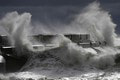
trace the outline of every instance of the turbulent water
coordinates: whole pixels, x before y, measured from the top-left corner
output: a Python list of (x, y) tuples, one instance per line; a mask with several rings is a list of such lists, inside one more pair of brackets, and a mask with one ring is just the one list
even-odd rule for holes
[[(80, 14), (73, 16), (75, 17), (73, 21), (69, 24), (62, 24), (64, 27), (55, 26), (59, 29), (57, 29), (53, 27), (55, 31), (54, 32), (50, 29), (45, 27), (40, 25), (39, 28), (43, 30), (36, 30), (36, 32), (40, 31), (44, 31), (41, 33), (59, 34), (61, 35), (56, 35), (56, 37), (50, 42), (54, 43), (54, 48), (49, 48), (49, 49), (46, 47), (41, 43), (36, 42), (36, 40), (31, 41), (28, 37), (31, 33), (32, 27), (34, 27), (31, 22), (31, 15), (30, 13), (26, 13), (20, 14), (16, 12), (7, 13), (0, 21), (0, 26), (2, 26), (7, 33), (9, 37), (11, 44), (15, 46), (18, 50), (17, 56), (26, 55), (30, 55), (30, 57), (26, 64), (24, 65), (20, 71), (21, 72), (12, 73), (4, 75), (1, 75), (1, 78), (6, 79), (11, 79), (11, 80), (19, 78), (20, 79), (28, 79), (26, 78), (41, 79), (39, 78), (45, 79), (50, 78), (62, 80), (72, 80), (87, 79), (91, 80), (96, 79), (118, 79), (119, 73), (119, 65), (115, 62), (116, 58), (116, 55), (119, 54), (119, 44), (118, 46), (119, 39), (116, 34), (115, 31), (116, 24), (113, 23), (110, 14), (106, 11), (100, 8), (100, 4), (97, 2), (93, 2), (83, 9), (80, 13)], [(107, 42), (107, 46), (101, 46), (96, 48), (97, 50), (95, 54), (90, 48), (86, 49), (89, 51), (86, 51), (82, 46), (78, 46), (75, 42), (74, 44), (70, 39), (61, 34), (70, 34), (68, 33), (79, 34), (90, 34), (91, 40), (94, 41), (105, 41)], [(39, 47), (42, 49), (35, 49), (31, 46), (35, 43), (36, 43), (43, 46)], [(22, 47), (30, 51), (30, 54), (22, 51)]]

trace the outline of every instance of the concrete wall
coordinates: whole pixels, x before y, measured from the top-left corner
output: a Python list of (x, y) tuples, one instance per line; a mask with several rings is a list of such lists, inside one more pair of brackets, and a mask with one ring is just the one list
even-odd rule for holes
[(76, 43), (89, 43), (90, 41), (90, 35), (88, 34), (68, 34), (64, 36), (68, 37), (71, 41), (72, 41)]
[(10, 45), (8, 36), (4, 35), (0, 35), (0, 46), (9, 46)]
[(56, 36), (54, 35), (47, 35), (39, 34), (41, 35), (36, 35), (32, 37), (37, 40), (38, 42), (47, 43), (45, 44), (50, 43), (51, 43), (51, 40)]
[[(100, 42), (94, 41), (93, 43), (90, 39), (90, 35), (88, 34), (65, 34), (64, 36), (68, 38), (73, 42), (78, 44), (82, 46), (91, 46), (92, 44), (93, 48), (95, 46), (103, 46), (107, 44), (105, 41)], [(42, 34), (38, 35), (33, 35), (32, 38), (39, 42), (41, 42), (45, 44), (51, 44), (52, 39), (56, 37), (56, 35), (51, 35), (49, 34), (45, 35), (47, 34)], [(9, 46), (9, 41), (7, 36), (0, 36), (0, 46)], [(30, 38), (32, 37), (30, 36), (29, 36)], [(85, 44), (82, 44), (83, 43)]]

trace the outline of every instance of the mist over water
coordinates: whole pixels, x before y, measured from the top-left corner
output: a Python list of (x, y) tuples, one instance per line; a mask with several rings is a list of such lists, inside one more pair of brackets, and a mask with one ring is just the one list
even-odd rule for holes
[[(58, 65), (57, 64), (58, 68), (63, 62), (66, 65), (70, 66), (74, 66), (77, 65), (80, 67), (82, 66), (87, 67), (85, 66), (94, 67), (100, 69), (109, 68), (107, 67), (113, 66), (116, 64), (115, 61), (115, 55), (117, 54), (116, 50), (114, 46), (114, 39), (115, 39), (117, 35), (115, 32), (115, 28), (116, 26), (117, 25), (112, 22), (111, 16), (108, 11), (103, 10), (98, 2), (93, 2), (83, 9), (78, 15), (74, 15), (74, 17), (73, 21), (69, 24), (62, 24), (58, 25), (56, 22), (56, 25), (52, 25), (49, 27), (51, 25), (44, 25), (40, 22), (36, 24), (37, 30), (36, 28), (33, 32), (32, 30), (35, 26), (32, 25), (31, 21), (31, 14), (29, 13), (18, 14), (17, 12), (11, 12), (6, 14), (0, 21), (0, 26), (2, 26), (8, 34), (7, 34), (9, 37), (12, 44), (13, 45), (20, 51), (21, 50), (19, 49), (25, 48), (29, 50), (30, 51), (32, 51), (34, 56), (26, 63), (28, 64), (24, 66), (22, 70), (33, 70), (40, 67), (40, 71), (44, 64), (45, 64), (47, 68), (50, 68), (53, 70), (53, 68), (51, 68), (51, 64), (56, 64), (60, 61), (62, 63)], [(79, 46), (75, 43), (74, 43), (69, 39), (62, 34), (71, 34), (90, 34), (91, 40), (94, 41), (105, 41), (107, 42), (107, 46), (101, 47), (102, 46), (98, 47), (98, 50), (100, 50), (96, 53), (92, 52), (88, 52), (81, 46)], [(30, 41), (28, 37), (31, 34), (39, 32), (37, 33), (50, 34), (58, 34), (51, 42), (55, 44), (55, 45), (59, 45), (59, 46), (53, 49), (42, 51), (39, 52), (39, 54), (35, 54), (36, 51), (38, 53), (39, 50), (33, 50), (35, 49), (31, 46), (34, 44)], [(58, 61), (53, 59), (51, 63), (51, 57), (46, 59), (47, 60), (42, 62), (39, 57), (41, 54), (45, 54), (48, 53), (58, 59), (60, 59)], [(23, 55), (25, 53), (21, 52), (23, 53), (20, 52), (19, 55)]]

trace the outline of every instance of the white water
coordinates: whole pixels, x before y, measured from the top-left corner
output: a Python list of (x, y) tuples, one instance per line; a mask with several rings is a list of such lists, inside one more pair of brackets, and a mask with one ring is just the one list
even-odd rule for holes
[[(115, 30), (116, 24), (113, 23), (109, 13), (106, 11), (100, 8), (100, 4), (96, 2), (93, 2), (82, 10), (82, 11), (79, 15), (75, 15), (75, 19), (68, 25), (64, 25), (64, 28), (59, 28), (59, 26), (57, 26), (58, 30), (57, 29), (53, 29), (57, 31), (51, 31), (51, 29), (47, 28), (47, 31), (43, 26), (39, 25), (40, 29), (43, 29), (44, 33), (48, 33), (53, 34), (61, 32), (60, 34), (74, 33), (78, 34), (83, 33), (88, 33), (91, 35), (91, 39), (95, 41), (106, 41), (108, 45), (105, 47), (99, 47), (99, 52), (95, 53), (91, 51), (91, 52), (86, 51), (82, 46), (79, 46), (75, 43), (74, 43), (63, 35), (59, 35), (54, 39), (53, 39), (52, 43), (53, 43), (60, 46), (59, 47), (52, 49), (40, 52), (37, 51), (38, 54), (34, 54), (36, 53), (32, 46), (33, 43), (29, 40), (28, 35), (30, 33), (29, 30), (31, 27), (31, 14), (29, 13), (24, 13), (20, 15), (16, 12), (13, 12), (6, 14), (7, 15), (0, 20), (0, 26), (1, 26), (5, 29), (9, 36), (12, 43), (12, 45), (16, 46), (19, 50), (23, 48), (23, 47), (31, 51), (34, 51), (33, 56), (26, 64), (21, 70), (21, 71), (26, 72), (31, 72), (37, 75), (39, 74), (42, 75), (49, 77), (58, 77), (56, 78), (63, 77), (69, 77), (81, 75), (81, 73), (91, 71), (91, 69), (101, 71), (101, 69), (106, 69), (110, 67), (112, 67), (116, 65), (115, 60), (117, 52), (114, 46), (115, 41), (114, 40), (117, 34), (116, 35)], [(48, 56), (43, 60), (41, 60), (40, 56), (41, 54), (45, 54), (45, 55), (49, 54), (53, 56), (54, 57)], [(23, 52), (21, 53), (20, 51), (19, 55), (23, 55), (24, 54)], [(20, 75), (19, 72), (18, 75)]]

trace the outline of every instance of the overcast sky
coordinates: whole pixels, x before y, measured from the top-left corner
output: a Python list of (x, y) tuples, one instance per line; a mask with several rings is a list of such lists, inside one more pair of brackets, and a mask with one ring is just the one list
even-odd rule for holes
[[(90, 3), (94, 1), (96, 1), (94, 0), (0, 0), (0, 17), (4, 15), (5, 13), (13, 11), (18, 11), (20, 13), (26, 12), (30, 12), (33, 16), (32, 18), (35, 20), (40, 19), (44, 22), (46, 20), (42, 17), (47, 13), (51, 13), (47, 16), (54, 19), (51, 20), (57, 20), (56, 18), (59, 18), (61, 21), (66, 22), (68, 21), (69, 22), (68, 20), (69, 16), (73, 15), (71, 14), (76, 14), (78, 13), (77, 10), (79, 11), (81, 9), (86, 6)], [(109, 11), (109, 12), (112, 16), (114, 23), (118, 24), (116, 29), (117, 33), (120, 33), (120, 0), (97, 0), (98, 1), (100, 2), (101, 6), (104, 9), (108, 11)], [(59, 7), (64, 7), (62, 6), (66, 6), (65, 8), (61, 8)], [(55, 18), (52, 17), (53, 15)], [(64, 14), (63, 12), (64, 10)], [(60, 15), (61, 14), (63, 15)]]
[[(0, 0), (1, 2), (0, 1), (0, 6), (59, 6), (68, 5), (72, 5), (76, 6), (77, 5), (82, 6), (80, 5), (85, 4), (95, 1), (95, 0)], [(120, 0), (96, 0), (98, 1), (99, 1), (103, 4), (111, 4), (112, 5), (113, 4), (120, 3)]]

